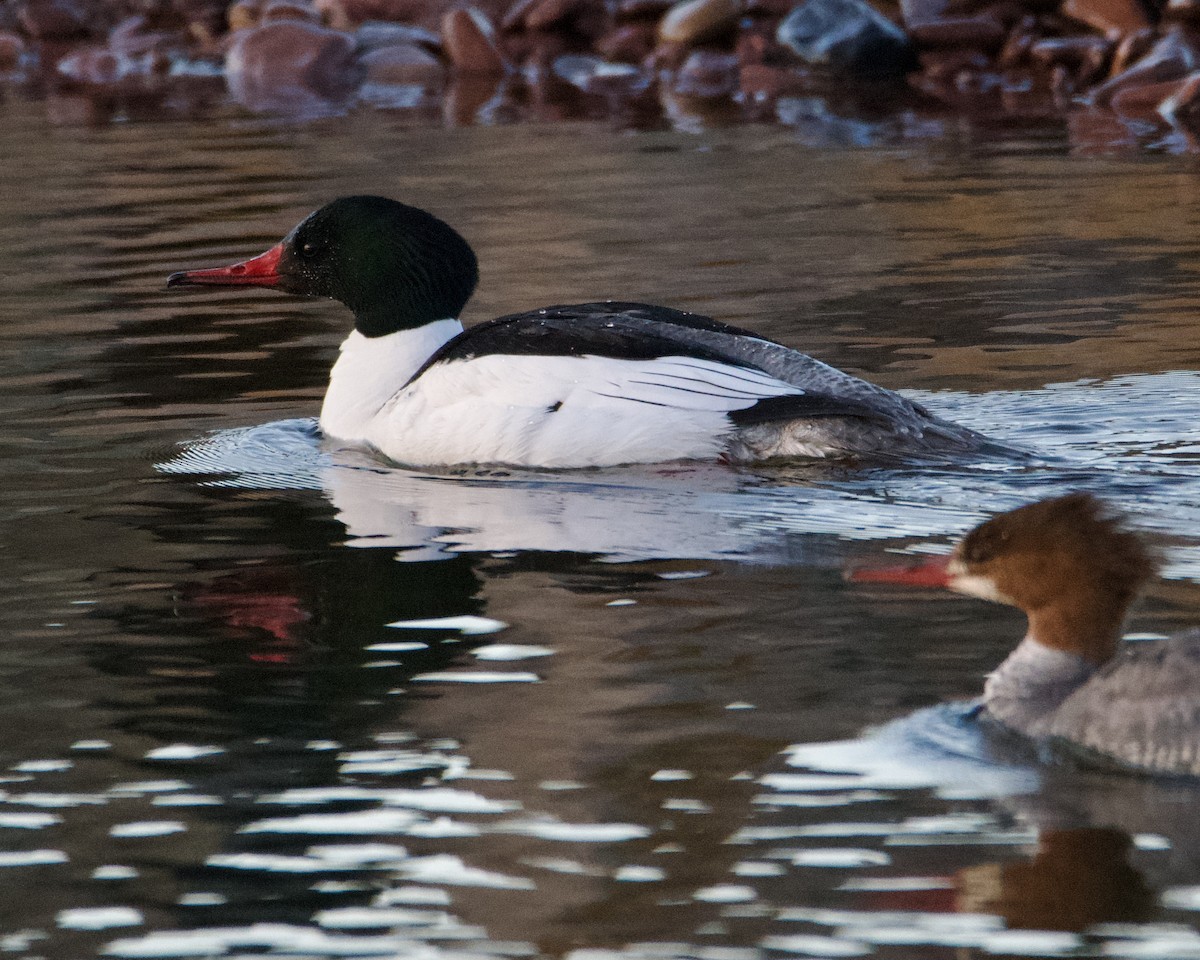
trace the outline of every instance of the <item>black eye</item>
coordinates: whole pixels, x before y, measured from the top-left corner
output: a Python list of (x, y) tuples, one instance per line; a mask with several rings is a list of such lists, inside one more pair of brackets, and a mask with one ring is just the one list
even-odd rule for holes
[(304, 259), (310, 259), (318, 253), (319, 249), (318, 245), (311, 241), (304, 241), (297, 246), (297, 252), (300, 257)]

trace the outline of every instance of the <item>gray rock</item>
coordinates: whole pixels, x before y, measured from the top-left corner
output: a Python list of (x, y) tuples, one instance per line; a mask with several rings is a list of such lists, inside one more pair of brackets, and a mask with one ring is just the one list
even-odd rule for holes
[(807, 62), (826, 65), (838, 70), (863, 76), (893, 75), (909, 71), (916, 66), (915, 51), (905, 33), (894, 23), (862, 0), (807, 0), (792, 11), (779, 25), (776, 36), (777, 40)]

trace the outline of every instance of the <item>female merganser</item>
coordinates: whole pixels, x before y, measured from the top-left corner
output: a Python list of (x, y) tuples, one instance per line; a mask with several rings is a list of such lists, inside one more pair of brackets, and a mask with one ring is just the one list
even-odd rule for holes
[(980, 450), (988, 444), (980, 434), (934, 417), (920, 405), (762, 337), (699, 315), (637, 303), (606, 302), (554, 307), (497, 319), (464, 331), (457, 317), (477, 285), (476, 258), (464, 238), (428, 212), (377, 196), (339, 198), (308, 216), (278, 244), (256, 258), (227, 267), (174, 273), (167, 285), (257, 286), (338, 300), (354, 311), (355, 329), (342, 344), (323, 404), (319, 422), (325, 435), (345, 442), (370, 445), (395, 462), (427, 466), (490, 462), (529, 467), (582, 467), (700, 458), (749, 461), (775, 457), (942, 455)]
[(934, 558), (913, 566), (855, 570), (849, 577), (856, 582), (885, 582), (944, 588), (1021, 608), (1028, 617), (1027, 635), (985, 683), (981, 716), (1020, 734), (1107, 765), (1156, 774), (1200, 776), (1200, 630), (1167, 639), (1120, 642), (1126, 610), (1158, 566), (1142, 540), (1090, 494), (1077, 493), (1028, 505), (994, 517), (968, 533), (949, 557)]

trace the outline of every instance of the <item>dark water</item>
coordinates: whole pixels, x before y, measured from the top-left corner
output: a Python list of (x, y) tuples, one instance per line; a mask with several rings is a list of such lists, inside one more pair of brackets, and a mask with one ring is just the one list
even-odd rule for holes
[[(1200, 957), (1200, 843), (1196, 789), (1043, 765), (1011, 745), (984, 744), (951, 701), (971, 696), (1022, 630), (1017, 614), (969, 600), (847, 585), (840, 570), (885, 550), (937, 548), (990, 511), (1081, 486), (1112, 496), (1164, 541), (1171, 563), (1130, 627), (1155, 634), (1196, 622), (1200, 607), (1200, 445), (1197, 307), (1200, 189), (1191, 160), (1079, 159), (1053, 136), (985, 140), (974, 134), (863, 151), (814, 146), (794, 130), (746, 127), (708, 132), (619, 134), (598, 125), (426, 130), (377, 112), (298, 127), (230, 115), (199, 121), (54, 128), (39, 105), (0, 104), (0, 410), (0, 551), (0, 951), (27, 957), (313, 956), (658, 958), (1067, 956)], [(1034, 454), (1029, 462), (921, 469), (647, 467), (572, 474), (413, 474), (322, 450), (310, 424), (347, 317), (339, 307), (255, 292), (165, 292), (167, 272), (257, 254), (321, 201), (350, 191), (384, 192), (439, 212), (476, 245), (484, 275), (467, 321), (546, 303), (620, 296), (698, 310), (754, 328), (881, 382)]]

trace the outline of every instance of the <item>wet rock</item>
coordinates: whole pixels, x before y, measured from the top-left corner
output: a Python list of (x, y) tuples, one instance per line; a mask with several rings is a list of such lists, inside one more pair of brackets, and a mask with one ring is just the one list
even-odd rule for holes
[(627, 64), (613, 64), (589, 55), (576, 54), (561, 56), (553, 62), (553, 72), (558, 78), (587, 93), (606, 95), (628, 95), (639, 92), (647, 87), (650, 80), (637, 67)]
[(793, 71), (760, 63), (742, 63), (739, 74), (739, 84), (742, 95), (750, 101), (769, 101), (796, 90), (800, 85), (800, 79)]
[(39, 40), (54, 40), (71, 39), (86, 35), (88, 30), (86, 13), (81, 7), (67, 0), (32, 0), (19, 9), (17, 17), (21, 29), (29, 36)]
[(914, 50), (906, 35), (892, 22), (862, 0), (806, 0), (780, 23), (776, 35), (779, 42), (808, 62), (827, 65), (841, 71), (863, 76), (880, 76), (900, 74), (912, 69), (915, 63)]
[(376, 49), (362, 56), (360, 62), (366, 71), (366, 82), (385, 84), (411, 84), (430, 86), (440, 83), (444, 77), (445, 69), (439, 59), (421, 47), (411, 44), (401, 44)]
[(560, 26), (573, 19), (582, 6), (581, 0), (539, 0), (528, 11), (525, 18), (525, 28), (532, 31), (548, 30)]
[(24, 41), (17, 34), (6, 31), (0, 31), (0, 71), (10, 71), (18, 67), (25, 53), (26, 47)]
[(1091, 92), (1091, 101), (1098, 105), (1108, 105), (1117, 92), (1131, 86), (1140, 86), (1180, 79), (1200, 66), (1200, 50), (1179, 30), (1173, 30), (1160, 40), (1142, 57), (1126, 70), (1114, 76)]
[(423, 0), (315, 0), (314, 6), (328, 25), (335, 30), (349, 31), (368, 21), (401, 22), (418, 22), (428, 7)]
[(644, 23), (630, 23), (621, 26), (600, 38), (595, 45), (596, 52), (608, 61), (637, 64), (646, 59), (654, 49), (655, 30), (652, 25)]
[(947, 17), (922, 21), (909, 27), (909, 37), (919, 46), (928, 48), (949, 47), (967, 47), (984, 50), (1000, 50), (1008, 34), (1002, 22), (988, 14), (970, 17)]
[(442, 101), (443, 121), (450, 126), (466, 126), (478, 123), (489, 123), (502, 99), (506, 80), (498, 75), (466, 73), (453, 78)]
[(720, 39), (731, 34), (737, 24), (740, 13), (736, 0), (685, 0), (672, 6), (659, 24), (658, 36), (662, 42), (688, 46)]
[(781, 18), (789, 14), (796, 4), (796, 0), (744, 0), (744, 12), (752, 17), (765, 19), (769, 18), (776, 19)]
[(900, 9), (903, 22), (909, 28), (928, 22), (942, 19), (950, 6), (950, 0), (900, 0)]
[(1171, 19), (1195, 25), (1200, 22), (1200, 0), (1168, 0), (1163, 15)]
[(181, 20), (190, 30), (193, 26), (206, 32), (211, 37), (217, 36), (224, 30), (226, 23), (226, 3), (219, 0), (171, 0), (169, 7), (164, 7), (165, 0), (144, 0), (141, 4), (142, 12), (155, 24), (156, 28), (175, 27)]
[(108, 47), (117, 53), (132, 57), (154, 54), (164, 54), (169, 50), (181, 48), (185, 45), (185, 38), (178, 33), (162, 30), (151, 30), (145, 17), (138, 15), (125, 19), (111, 31), (108, 38)]
[(984, 15), (992, 17), (1009, 29), (1028, 20), (1035, 24), (1037, 23), (1037, 18), (1029, 16), (1026, 5), (1016, 0), (996, 0), (976, 11), (976, 15)]
[(525, 73), (536, 73), (549, 71), (554, 60), (558, 57), (577, 50), (576, 46), (568, 42), (567, 38), (558, 33), (539, 32), (510, 35), (504, 45), (503, 53), (509, 63), (520, 63)]
[(76, 82), (90, 85), (103, 86), (115, 84), (125, 76), (125, 64), (120, 56), (107, 48), (87, 47), (76, 50), (59, 61), (56, 65), (56, 70), (60, 75)]
[(1115, 50), (1110, 68), (1110, 73), (1113, 77), (1123, 72), (1139, 59), (1147, 54), (1153, 46), (1157, 38), (1154, 30), (1148, 28), (1130, 34), (1122, 39)]
[(521, 0), (510, 9), (501, 22), (501, 29), (506, 31), (519, 30), (538, 31), (552, 29), (562, 25), (572, 19), (581, 7), (583, 0)]
[(1031, 60), (1041, 66), (1051, 68), (1060, 65), (1074, 71), (1077, 79), (1084, 83), (1089, 83), (1104, 74), (1114, 45), (1099, 36), (1076, 36), (1044, 39), (1032, 44), (1029, 51)]
[(315, 8), (307, 4), (290, 0), (270, 0), (263, 9), (261, 22), (269, 22), (283, 20), (298, 20), (312, 22), (319, 22), (320, 14)]
[(674, 4), (674, 0), (619, 0), (615, 10), (616, 17), (621, 20), (631, 20), (646, 19), (659, 20)]
[(702, 97), (721, 97), (731, 95), (739, 86), (739, 62), (736, 55), (710, 50), (697, 50), (692, 52), (680, 68), (675, 78), (674, 89), (678, 94)]
[(355, 33), (356, 48), (361, 55), (374, 50), (397, 45), (415, 45), (435, 53), (440, 52), (442, 48), (441, 38), (436, 32), (417, 26), (374, 21), (362, 24)]
[(940, 96), (946, 87), (958, 87), (964, 75), (976, 75), (987, 69), (991, 62), (982, 52), (968, 49), (944, 49), (923, 51), (919, 60), (921, 75), (913, 81), (919, 88)]
[(1036, 20), (1031, 16), (1025, 18), (1013, 28), (997, 58), (998, 64), (1005, 68), (1011, 68), (1027, 60), (1032, 45), (1038, 40)]
[(742, 31), (739, 35), (735, 45), (735, 52), (741, 65), (756, 64), (764, 64), (772, 54), (778, 51), (778, 46), (771, 37), (756, 31)]
[(658, 71), (664, 70), (673, 72), (681, 66), (690, 51), (687, 45), (680, 43), (670, 43), (660, 42), (646, 62), (650, 69)]
[(1140, 0), (1066, 0), (1061, 10), (1065, 15), (1094, 28), (1115, 39), (1125, 34), (1150, 26), (1150, 19)]
[(525, 29), (525, 18), (530, 9), (538, 4), (541, 0), (518, 0), (507, 11), (500, 21), (500, 29), (505, 32)]
[(489, 20), (480, 10), (472, 8), (467, 10), (455, 10), (446, 14), (442, 22), (442, 38), (445, 51), (456, 72), (498, 75), (507, 71), (507, 65), (495, 42), (495, 32)]
[(226, 58), (226, 80), (231, 92), (240, 103), (254, 110), (281, 110), (300, 113), (319, 112), (325, 107), (345, 101), (361, 81), (362, 71), (355, 58), (353, 37), (308, 22), (285, 20), (267, 24), (238, 34)]
[(258, 25), (261, 14), (261, 4), (252, 0), (238, 0), (227, 9), (226, 16), (226, 21), (230, 31), (235, 31), (252, 28)]
[(1171, 92), (1161, 101), (1157, 108), (1159, 115), (1174, 127), (1194, 134), (1200, 132), (1200, 72), (1195, 72), (1190, 74)]
[(1160, 117), (1160, 105), (1178, 91), (1185, 81), (1183, 79), (1158, 83), (1130, 86), (1117, 91), (1113, 96), (1109, 105), (1111, 111), (1124, 119), (1155, 123)]

